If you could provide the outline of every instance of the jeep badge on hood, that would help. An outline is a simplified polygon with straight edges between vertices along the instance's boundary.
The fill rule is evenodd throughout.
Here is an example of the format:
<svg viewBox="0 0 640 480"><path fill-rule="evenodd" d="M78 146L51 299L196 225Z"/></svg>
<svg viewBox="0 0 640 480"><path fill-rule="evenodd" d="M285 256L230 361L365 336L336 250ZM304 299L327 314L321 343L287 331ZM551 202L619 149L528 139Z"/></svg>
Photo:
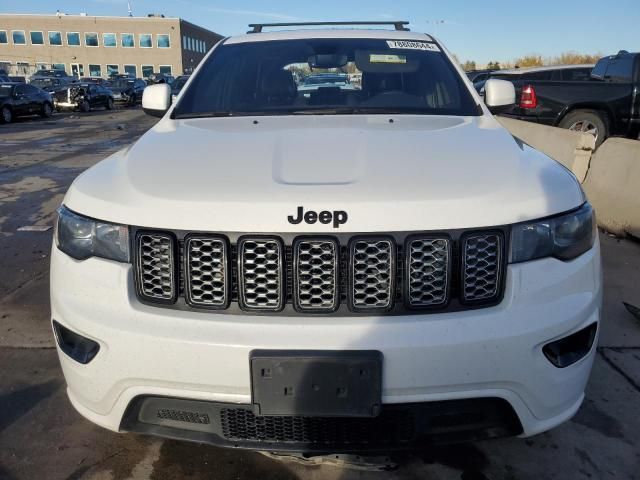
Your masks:
<svg viewBox="0 0 640 480"><path fill-rule="evenodd" d="M339 226L346 223L348 219L348 214L344 211L324 211L318 212L311 210L304 212L303 206L297 206L297 216L290 215L287 217L290 224L300 224L303 220L308 224L314 224L318 221L323 224L328 224L333 223L333 228L339 228Z"/></svg>

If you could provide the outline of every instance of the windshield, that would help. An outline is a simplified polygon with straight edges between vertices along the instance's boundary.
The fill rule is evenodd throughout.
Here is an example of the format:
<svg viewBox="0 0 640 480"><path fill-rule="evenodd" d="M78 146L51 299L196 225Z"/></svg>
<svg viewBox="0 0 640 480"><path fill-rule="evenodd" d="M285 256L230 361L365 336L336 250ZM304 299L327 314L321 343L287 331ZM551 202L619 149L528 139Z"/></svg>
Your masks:
<svg viewBox="0 0 640 480"><path fill-rule="evenodd" d="M116 80L113 80L110 85L114 88L119 88L123 89L132 87L134 84L134 80L120 79Z"/></svg>
<svg viewBox="0 0 640 480"><path fill-rule="evenodd" d="M0 98L6 98L11 96L12 89L12 85L0 85Z"/></svg>
<svg viewBox="0 0 640 480"><path fill-rule="evenodd" d="M312 39L251 42L219 46L201 68L172 113L175 118L234 115L397 113L441 115L480 115L480 110L452 64L436 44L431 42L372 39Z"/></svg>
<svg viewBox="0 0 640 480"><path fill-rule="evenodd" d="M53 79L49 78L39 78L31 81L30 84L39 88L43 88L52 86L54 83Z"/></svg>

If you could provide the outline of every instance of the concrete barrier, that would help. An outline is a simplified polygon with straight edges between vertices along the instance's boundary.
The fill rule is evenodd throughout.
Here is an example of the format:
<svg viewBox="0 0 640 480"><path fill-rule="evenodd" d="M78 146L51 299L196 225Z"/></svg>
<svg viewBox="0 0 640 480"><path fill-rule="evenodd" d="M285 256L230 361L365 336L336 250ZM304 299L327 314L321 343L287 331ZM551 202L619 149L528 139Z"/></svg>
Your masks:
<svg viewBox="0 0 640 480"><path fill-rule="evenodd" d="M640 239L640 141L618 138L609 138L595 151L595 137L583 133L500 117L495 117L514 136L558 161L571 170L582 184L589 200L596 210L599 226L618 235L631 235Z"/></svg>
<svg viewBox="0 0 640 480"><path fill-rule="evenodd" d="M595 139L592 135L544 125L501 117L495 117L512 135L561 163L572 171L581 183L584 181L589 168L589 161L592 153L595 148Z"/></svg>
<svg viewBox="0 0 640 480"><path fill-rule="evenodd" d="M587 177L583 187L590 201L596 210L599 225L607 230L619 235L628 234L640 239L640 141L618 138L609 138L599 147L592 157Z"/></svg>

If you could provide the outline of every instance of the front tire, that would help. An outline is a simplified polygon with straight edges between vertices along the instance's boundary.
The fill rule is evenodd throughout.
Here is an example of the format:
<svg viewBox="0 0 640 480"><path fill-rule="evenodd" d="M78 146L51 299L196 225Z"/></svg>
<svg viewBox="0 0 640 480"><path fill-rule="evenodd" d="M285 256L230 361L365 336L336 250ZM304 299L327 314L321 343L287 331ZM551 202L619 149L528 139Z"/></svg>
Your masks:
<svg viewBox="0 0 640 480"><path fill-rule="evenodd" d="M81 104L80 105L80 111L84 113L90 112L91 108L90 104L87 100L83 100Z"/></svg>
<svg viewBox="0 0 640 480"><path fill-rule="evenodd" d="M608 120L603 113L593 110L575 110L566 115L559 124L559 127L568 129L574 131L591 134L595 137L595 146L599 147L609 135L609 131Z"/></svg>
<svg viewBox="0 0 640 480"><path fill-rule="evenodd" d="M50 103L46 102L42 105L42 110L40 115L44 118L49 118L52 116L53 112L53 108Z"/></svg>
<svg viewBox="0 0 640 480"><path fill-rule="evenodd" d="M108 110L112 110L114 107L114 102L112 98L110 96L107 101L106 108Z"/></svg>
<svg viewBox="0 0 640 480"><path fill-rule="evenodd" d="M3 123L11 123L13 119L13 115L11 109L7 107L3 107L1 111L0 112L0 121Z"/></svg>

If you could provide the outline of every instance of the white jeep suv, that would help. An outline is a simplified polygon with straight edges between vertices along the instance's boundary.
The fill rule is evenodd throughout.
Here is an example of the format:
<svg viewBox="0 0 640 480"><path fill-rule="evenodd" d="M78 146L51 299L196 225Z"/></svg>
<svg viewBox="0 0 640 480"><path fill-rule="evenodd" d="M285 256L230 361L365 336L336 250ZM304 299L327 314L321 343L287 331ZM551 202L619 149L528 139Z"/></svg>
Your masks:
<svg viewBox="0 0 640 480"><path fill-rule="evenodd" d="M433 36L409 31L398 21L395 29L304 29L264 32L258 24L250 34L223 39L207 55L173 105L168 85L149 86L144 93L144 109L163 118L137 142L94 166L75 179L60 208L51 263L52 324L71 402L87 419L114 431L132 431L257 450L316 452L359 452L410 447L423 442L468 440L507 435L531 436L568 420L580 406L593 361L601 307L600 255L593 212L574 176L558 163L514 138L489 113L515 102L511 83L488 80L483 103L449 53ZM303 82L308 75L341 75L337 82Z"/></svg>

